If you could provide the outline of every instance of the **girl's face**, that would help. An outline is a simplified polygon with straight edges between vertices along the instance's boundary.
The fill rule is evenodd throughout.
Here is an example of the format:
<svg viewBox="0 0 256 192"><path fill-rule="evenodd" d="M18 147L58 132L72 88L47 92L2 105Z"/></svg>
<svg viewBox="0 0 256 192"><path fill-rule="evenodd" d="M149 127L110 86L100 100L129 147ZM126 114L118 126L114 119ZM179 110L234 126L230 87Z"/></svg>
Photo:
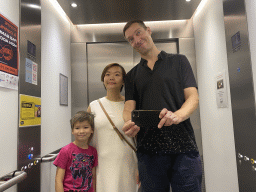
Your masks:
<svg viewBox="0 0 256 192"><path fill-rule="evenodd" d="M116 89L120 90L121 88L124 84L122 72L122 69L118 66L114 66L110 68L109 68L106 73L104 77L104 85L106 89L107 90Z"/></svg>

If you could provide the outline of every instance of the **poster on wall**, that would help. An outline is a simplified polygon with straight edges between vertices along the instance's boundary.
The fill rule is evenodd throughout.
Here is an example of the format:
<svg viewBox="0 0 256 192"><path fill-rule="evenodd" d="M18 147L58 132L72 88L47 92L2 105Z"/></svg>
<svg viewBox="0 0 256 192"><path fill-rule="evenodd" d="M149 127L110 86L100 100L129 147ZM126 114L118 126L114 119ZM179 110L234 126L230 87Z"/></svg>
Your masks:
<svg viewBox="0 0 256 192"><path fill-rule="evenodd" d="M13 75L18 76L19 61L18 56L18 27L15 25L1 14L0 15L0 71L2 71Z"/></svg>
<svg viewBox="0 0 256 192"><path fill-rule="evenodd" d="M19 68L18 45L18 27L15 25L1 14L0 15L0 87L3 87L11 89L18 90L18 78L19 80L18 73Z"/></svg>
<svg viewBox="0 0 256 192"><path fill-rule="evenodd" d="M41 125L41 98L37 97L20 94L20 112L19 116L20 116L19 126L22 127L28 126Z"/></svg>

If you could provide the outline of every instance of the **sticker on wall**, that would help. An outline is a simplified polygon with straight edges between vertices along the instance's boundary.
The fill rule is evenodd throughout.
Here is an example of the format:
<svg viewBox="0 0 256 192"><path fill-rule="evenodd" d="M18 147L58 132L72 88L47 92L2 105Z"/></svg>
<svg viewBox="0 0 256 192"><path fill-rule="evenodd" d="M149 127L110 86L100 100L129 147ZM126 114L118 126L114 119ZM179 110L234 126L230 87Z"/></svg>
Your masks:
<svg viewBox="0 0 256 192"><path fill-rule="evenodd" d="M5 74L2 72L0 72L0 85L1 87L5 87Z"/></svg>
<svg viewBox="0 0 256 192"><path fill-rule="evenodd" d="M25 72L25 81L28 83L32 84L37 85L38 71L38 64L31 60L27 58L26 57Z"/></svg>
<svg viewBox="0 0 256 192"><path fill-rule="evenodd" d="M33 61L27 58L26 57L25 70L25 82L32 83L32 71Z"/></svg>
<svg viewBox="0 0 256 192"><path fill-rule="evenodd" d="M241 37L240 32L239 30L236 34L231 37L232 47L233 53L234 53L240 50L242 42L241 41Z"/></svg>
<svg viewBox="0 0 256 192"><path fill-rule="evenodd" d="M228 107L227 100L227 92L226 83L226 79L225 70L224 72L220 73L216 76L216 96L217 104L218 108L226 108Z"/></svg>
<svg viewBox="0 0 256 192"><path fill-rule="evenodd" d="M0 15L0 71L8 73L13 75L18 76L19 63L18 50L18 27L15 25L1 14Z"/></svg>
<svg viewBox="0 0 256 192"><path fill-rule="evenodd" d="M60 73L60 94L59 92L60 98L60 105L63 105L68 106L68 77Z"/></svg>
<svg viewBox="0 0 256 192"><path fill-rule="evenodd" d="M41 125L41 98L37 97L20 94L20 115L19 113L20 119L19 126L21 127L28 126Z"/></svg>
<svg viewBox="0 0 256 192"><path fill-rule="evenodd" d="M10 74L6 74L6 79L9 81L6 81L7 85L6 84L6 88L18 90L18 77Z"/></svg>
<svg viewBox="0 0 256 192"><path fill-rule="evenodd" d="M27 41L27 54L28 58L29 58L34 61L36 61L36 45L29 41Z"/></svg>
<svg viewBox="0 0 256 192"><path fill-rule="evenodd" d="M16 76L6 73L0 71L0 87L8 88L11 89L18 90L18 79L20 79Z"/></svg>
<svg viewBox="0 0 256 192"><path fill-rule="evenodd" d="M37 79L38 69L38 65L34 62L33 61L32 72L32 78L33 76L32 80L32 84L37 85Z"/></svg>

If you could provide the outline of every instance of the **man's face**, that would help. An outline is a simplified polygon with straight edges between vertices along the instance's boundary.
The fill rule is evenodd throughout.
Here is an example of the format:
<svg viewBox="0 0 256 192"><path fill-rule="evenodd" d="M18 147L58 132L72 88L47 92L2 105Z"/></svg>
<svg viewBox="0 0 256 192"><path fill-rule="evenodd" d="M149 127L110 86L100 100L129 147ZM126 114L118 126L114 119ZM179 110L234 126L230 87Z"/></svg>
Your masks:
<svg viewBox="0 0 256 192"><path fill-rule="evenodd" d="M137 23L133 23L125 32L125 37L127 40L136 51L142 55L146 55L152 48L154 43L151 37L151 32L150 28L144 29L141 25Z"/></svg>

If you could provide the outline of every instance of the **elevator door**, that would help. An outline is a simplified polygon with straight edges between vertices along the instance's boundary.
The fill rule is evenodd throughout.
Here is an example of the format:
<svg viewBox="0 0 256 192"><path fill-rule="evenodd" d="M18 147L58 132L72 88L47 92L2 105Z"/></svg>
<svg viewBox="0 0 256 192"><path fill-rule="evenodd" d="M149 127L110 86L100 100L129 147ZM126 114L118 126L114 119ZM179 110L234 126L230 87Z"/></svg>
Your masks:
<svg viewBox="0 0 256 192"><path fill-rule="evenodd" d="M106 90L104 89L103 82L101 82L101 74L105 66L111 63L118 63L122 65L127 72L140 61L140 55L135 51L133 49L127 42L119 42L117 43L97 43L87 44L88 64L88 105L92 101L102 97L106 96ZM169 53L177 53L177 43L173 41L167 42L156 42L156 47L160 50L164 50ZM124 95L124 89L121 94Z"/></svg>

